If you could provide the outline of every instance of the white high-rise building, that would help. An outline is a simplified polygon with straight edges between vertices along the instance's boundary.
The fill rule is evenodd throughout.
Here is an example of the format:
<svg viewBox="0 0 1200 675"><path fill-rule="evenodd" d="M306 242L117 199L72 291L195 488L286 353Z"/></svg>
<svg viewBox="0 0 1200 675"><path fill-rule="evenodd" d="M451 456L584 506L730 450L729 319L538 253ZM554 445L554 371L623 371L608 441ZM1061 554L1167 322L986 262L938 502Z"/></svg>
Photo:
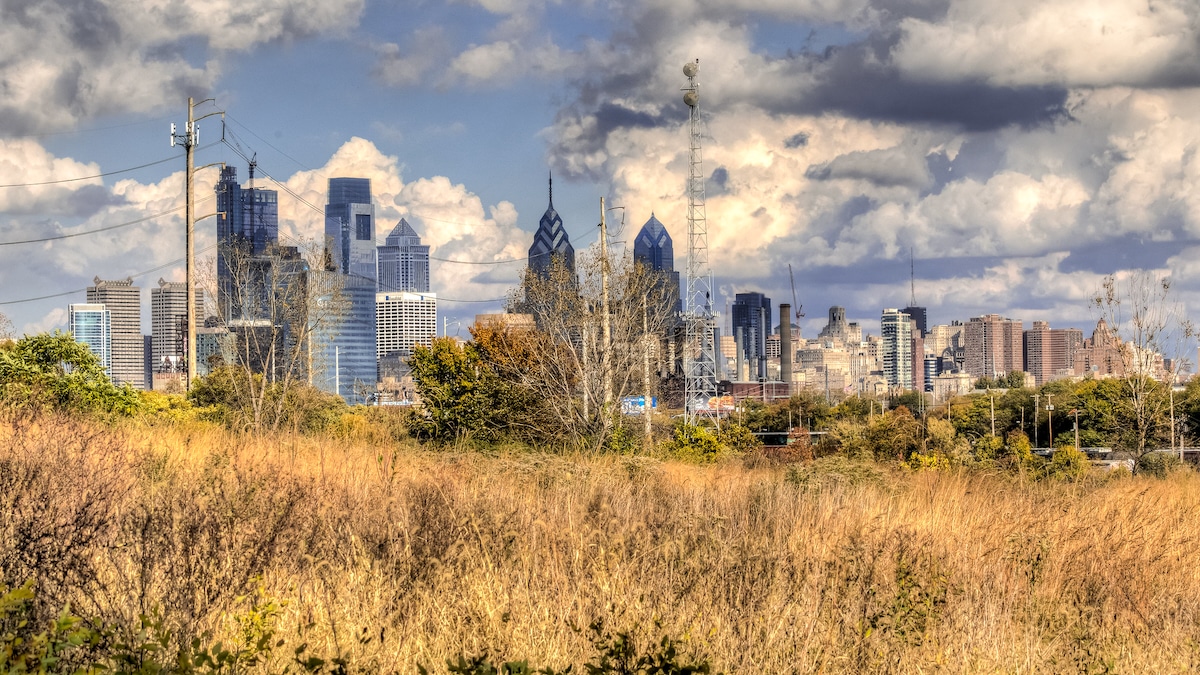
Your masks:
<svg viewBox="0 0 1200 675"><path fill-rule="evenodd" d="M416 344L431 346L437 331L437 302L435 293L392 293L382 292L376 294L377 359L393 355L408 356Z"/></svg>
<svg viewBox="0 0 1200 675"><path fill-rule="evenodd" d="M881 319L882 353L884 375L889 387L910 390L914 388L913 368L912 317L896 309L884 309Z"/></svg>
<svg viewBox="0 0 1200 675"><path fill-rule="evenodd" d="M76 341L87 345L90 351L97 356L111 381L112 349L111 313L104 304L95 304L75 303L68 306L68 327Z"/></svg>

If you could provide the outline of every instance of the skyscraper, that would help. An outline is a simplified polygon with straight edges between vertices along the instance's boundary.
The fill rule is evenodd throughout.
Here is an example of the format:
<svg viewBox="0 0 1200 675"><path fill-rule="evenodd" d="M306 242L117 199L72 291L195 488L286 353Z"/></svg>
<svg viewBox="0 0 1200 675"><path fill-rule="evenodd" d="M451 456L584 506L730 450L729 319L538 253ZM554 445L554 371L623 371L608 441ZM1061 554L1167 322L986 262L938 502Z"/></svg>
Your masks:
<svg viewBox="0 0 1200 675"><path fill-rule="evenodd" d="M112 370L111 315L109 308L102 304L90 303L78 303L68 305L68 327L76 341L87 345L89 349L100 361L110 379Z"/></svg>
<svg viewBox="0 0 1200 675"><path fill-rule="evenodd" d="M314 383L328 391L336 391L350 403L365 402L367 393L375 389L378 374L376 352L376 302L377 276L374 208L371 198L369 178L329 178L329 200L325 208L325 249L329 272L335 275L332 286L340 289L342 300L325 328L315 337L322 352L319 361L314 363Z"/></svg>
<svg viewBox="0 0 1200 675"><path fill-rule="evenodd" d="M673 242L665 227L652 213L651 217L642 227L634 241L633 255L635 262L640 263L653 272L657 278L657 286L661 291L665 307L677 314L682 311L682 300L680 294L680 276L673 266Z"/></svg>
<svg viewBox="0 0 1200 675"><path fill-rule="evenodd" d="M185 282L169 282L160 278L157 288L151 288L152 342L152 371L157 373L180 372L186 369L186 334L187 318ZM196 294L197 327L202 326L203 306L203 294Z"/></svg>
<svg viewBox="0 0 1200 675"><path fill-rule="evenodd" d="M1036 385L1040 386L1057 378L1074 374L1074 363L1076 354L1083 344L1083 335L1081 329L1051 329L1046 321L1034 321L1030 330L1024 331L1023 343L1024 353L1024 370L1034 376Z"/></svg>
<svg viewBox="0 0 1200 675"><path fill-rule="evenodd" d="M403 217L387 237L384 245L378 247L378 292L409 292L428 293L430 289L430 268L429 255L430 247L422 244L419 236Z"/></svg>
<svg viewBox="0 0 1200 675"><path fill-rule="evenodd" d="M910 316L893 308L883 310L881 318L882 356L884 375L889 386L901 389L912 390L914 385L913 370L913 343L912 338L913 322Z"/></svg>
<svg viewBox="0 0 1200 675"><path fill-rule="evenodd" d="M250 183L246 186L238 185L236 167L228 166L223 168L215 188L217 199L217 237L218 241L217 262L217 296L218 313L225 323L235 319L258 318L244 315L243 304L246 286L265 286L262 279L252 278L251 266L245 263L250 258L267 254L278 242L278 200L276 191L254 188L253 183L253 162L250 168Z"/></svg>
<svg viewBox="0 0 1200 675"><path fill-rule="evenodd" d="M93 286L87 287L86 294L88 304L104 304L111 314L111 362L110 377L115 384L128 384L139 389L145 388L144 375L144 341L141 326L141 302L140 287L133 286L131 278L107 281L95 276Z"/></svg>
<svg viewBox="0 0 1200 675"><path fill-rule="evenodd" d="M735 338L741 333L742 341L742 358L750 365L747 379L763 379L767 378L766 363L766 342L769 328L772 324L771 300L759 292L737 293L732 308L732 327Z"/></svg>
<svg viewBox="0 0 1200 675"><path fill-rule="evenodd" d="M1023 371L1023 322L1003 318L997 314L990 314L972 318L964 325L964 370L975 378L983 377L994 378L1006 376L1012 371Z"/></svg>
<svg viewBox="0 0 1200 675"><path fill-rule="evenodd" d="M436 294L422 293L395 292L389 293L381 292L376 295L377 321L378 333L376 354L379 359L395 355L405 358L410 355L414 345L421 344L430 347L437 331L437 307Z"/></svg>
<svg viewBox="0 0 1200 675"><path fill-rule="evenodd" d="M927 315L927 308L918 306L910 306L899 310L910 316L916 324L917 330L922 337L928 332Z"/></svg>
<svg viewBox="0 0 1200 675"><path fill-rule="evenodd" d="M534 236L534 240L528 252L528 269L542 278L548 278L550 269L554 260L560 261L573 275L575 270L575 252L565 229L561 218L553 206L552 195L552 178L550 182L549 205L539 222L539 226Z"/></svg>

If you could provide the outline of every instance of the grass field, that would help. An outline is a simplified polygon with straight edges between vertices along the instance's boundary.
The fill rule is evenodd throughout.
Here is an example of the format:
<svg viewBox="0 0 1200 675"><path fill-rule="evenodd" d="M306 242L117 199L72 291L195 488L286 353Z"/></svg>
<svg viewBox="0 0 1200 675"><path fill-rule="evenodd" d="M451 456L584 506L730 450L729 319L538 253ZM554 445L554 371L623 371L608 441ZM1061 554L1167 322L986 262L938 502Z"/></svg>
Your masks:
<svg viewBox="0 0 1200 675"><path fill-rule="evenodd" d="M701 467L645 457L569 457L531 453L434 452L415 445L297 437L251 438L204 426L111 428L55 417L0 422L0 578L11 584L35 578L44 615L69 603L73 611L127 625L158 608L182 640L206 630L233 641L255 586L284 603L277 628L287 654L302 641L319 654L343 653L362 670L411 673L465 652L562 667L594 654L586 627L596 620L646 641L669 635L680 639L683 650L725 672L1191 672L1200 667L1200 476L1185 470L1164 479L1094 476L1082 482L1034 481L996 471L913 471L830 456L806 465L754 467L739 460Z"/></svg>

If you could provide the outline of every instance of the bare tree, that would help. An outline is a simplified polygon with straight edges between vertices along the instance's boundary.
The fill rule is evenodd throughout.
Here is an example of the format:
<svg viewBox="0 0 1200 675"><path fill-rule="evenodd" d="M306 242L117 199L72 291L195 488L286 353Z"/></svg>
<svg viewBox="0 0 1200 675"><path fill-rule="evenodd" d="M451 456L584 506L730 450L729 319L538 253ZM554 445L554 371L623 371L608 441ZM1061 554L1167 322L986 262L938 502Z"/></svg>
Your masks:
<svg viewBox="0 0 1200 675"><path fill-rule="evenodd" d="M344 300L339 283L340 275L324 271L322 252L316 244L306 243L299 246L271 246L264 253L254 254L245 242L223 245L222 254L228 274L228 284L212 284L218 307L219 321L228 331L230 361L226 365L232 396L247 412L246 426L258 431L278 429L287 417L290 395L297 385L309 384L322 350L314 342L318 335L328 335Z"/></svg>
<svg viewBox="0 0 1200 675"><path fill-rule="evenodd" d="M0 343L1 343L16 339L15 329L11 320L4 314L0 312Z"/></svg>
<svg viewBox="0 0 1200 675"><path fill-rule="evenodd" d="M1140 466L1144 457L1155 450L1161 442L1173 437L1173 387L1184 347L1196 333L1181 304L1171 296L1171 281L1169 277L1158 277L1149 271L1139 270L1124 274L1107 276L1092 303L1115 334L1123 372L1121 379L1124 395L1115 408L1110 425L1116 436L1118 444L1135 462L1135 469ZM1170 358L1171 367L1164 367L1164 357Z"/></svg>
<svg viewBox="0 0 1200 675"><path fill-rule="evenodd" d="M511 311L532 314L548 345L534 366L522 376L523 384L539 393L552 408L559 424L578 438L595 431L601 443L610 429L623 397L644 392L647 388L644 365L645 351L658 342L646 336L661 336L674 319L674 302L678 292L671 293L662 274L651 271L628 256L609 260L608 298L609 337L606 344L603 328L602 261L598 254L582 255L577 262L578 276L555 258L544 276L527 269L522 285L515 289L508 304Z"/></svg>

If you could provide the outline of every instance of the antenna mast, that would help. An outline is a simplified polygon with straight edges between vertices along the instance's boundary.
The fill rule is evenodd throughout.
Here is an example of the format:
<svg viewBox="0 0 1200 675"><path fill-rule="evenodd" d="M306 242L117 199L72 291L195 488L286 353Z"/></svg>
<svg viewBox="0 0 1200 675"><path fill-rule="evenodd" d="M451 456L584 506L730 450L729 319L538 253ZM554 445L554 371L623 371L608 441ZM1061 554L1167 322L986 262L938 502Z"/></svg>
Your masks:
<svg viewBox="0 0 1200 675"><path fill-rule="evenodd" d="M686 314L684 318L686 342L683 355L685 376L685 419L694 424L701 415L715 413L710 407L710 401L717 396L717 376L712 305L712 277L709 265L702 156L702 123L699 103L698 60L684 64L683 71L688 80L683 99L690 112L689 174L687 187L688 203L688 246Z"/></svg>
<svg viewBox="0 0 1200 675"><path fill-rule="evenodd" d="M910 247L910 286L911 290L910 301L910 307L916 307L917 305L915 293L915 261L912 247Z"/></svg>

